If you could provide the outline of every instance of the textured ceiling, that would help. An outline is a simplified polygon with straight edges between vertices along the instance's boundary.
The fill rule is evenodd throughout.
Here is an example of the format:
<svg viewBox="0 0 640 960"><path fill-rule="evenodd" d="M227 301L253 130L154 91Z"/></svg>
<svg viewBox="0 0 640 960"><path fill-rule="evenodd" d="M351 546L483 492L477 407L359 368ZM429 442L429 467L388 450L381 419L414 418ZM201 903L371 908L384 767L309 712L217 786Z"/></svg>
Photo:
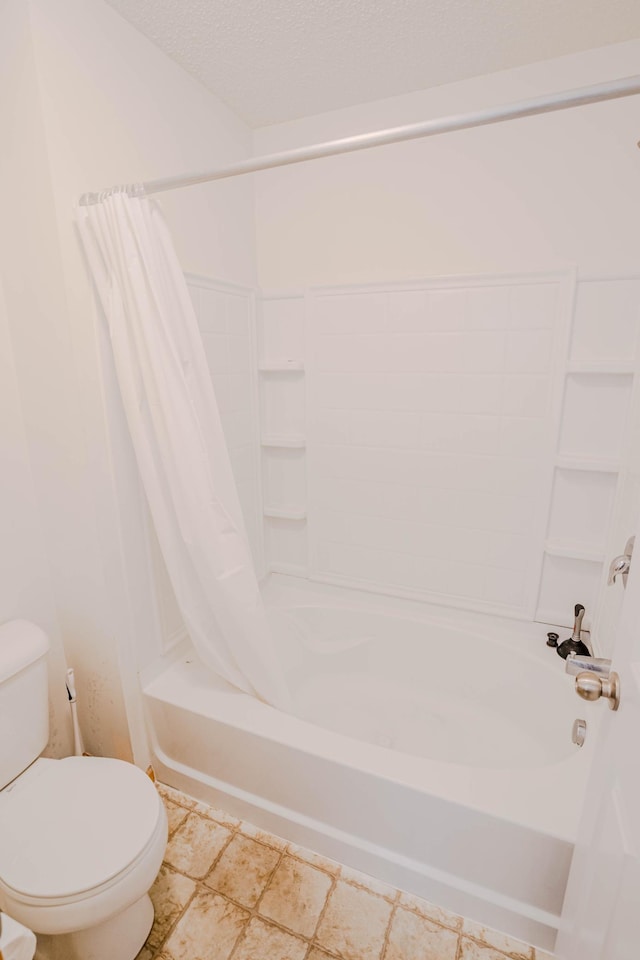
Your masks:
<svg viewBox="0 0 640 960"><path fill-rule="evenodd" d="M640 36L640 0L108 0L111 6L210 89L253 128L459 80Z"/></svg>

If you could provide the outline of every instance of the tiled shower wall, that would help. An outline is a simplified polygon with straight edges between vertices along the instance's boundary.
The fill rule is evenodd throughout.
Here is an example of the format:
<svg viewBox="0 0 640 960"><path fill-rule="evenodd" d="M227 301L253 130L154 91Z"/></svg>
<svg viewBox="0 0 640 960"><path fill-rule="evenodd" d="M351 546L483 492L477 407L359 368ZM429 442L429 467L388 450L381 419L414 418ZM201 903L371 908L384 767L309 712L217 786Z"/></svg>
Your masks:
<svg viewBox="0 0 640 960"><path fill-rule="evenodd" d="M201 329L258 574L270 570L392 594L569 625L574 603L584 602L592 623L609 556L618 546L607 541L628 444L628 425L636 375L640 296L640 277L575 280L571 275L451 279L412 284L278 292L261 296L255 312L255 291L190 276L188 282ZM182 637L184 630L157 546L152 551L166 649Z"/></svg>
<svg viewBox="0 0 640 960"><path fill-rule="evenodd" d="M568 275L436 281L383 287L357 287L270 294L263 299L260 326L261 401L266 555L270 569L397 594L558 623L570 623L573 604L583 602L592 616L602 580L607 536L619 473L624 464L628 413L634 379L640 291L638 278L575 281Z"/></svg>
<svg viewBox="0 0 640 960"><path fill-rule="evenodd" d="M260 515L260 504L258 454L258 432L255 389L256 370L254 339L255 293L250 290L191 276L188 283L197 318L210 371L251 548L257 569L261 568L262 519Z"/></svg>
<svg viewBox="0 0 640 960"><path fill-rule="evenodd" d="M263 553L260 478L258 458L259 440L257 406L255 329L255 291L197 276L187 276L187 282L197 318L220 412L221 419L256 569L260 576L264 567ZM150 551L158 602L164 653L184 637L185 629L154 532L150 523Z"/></svg>

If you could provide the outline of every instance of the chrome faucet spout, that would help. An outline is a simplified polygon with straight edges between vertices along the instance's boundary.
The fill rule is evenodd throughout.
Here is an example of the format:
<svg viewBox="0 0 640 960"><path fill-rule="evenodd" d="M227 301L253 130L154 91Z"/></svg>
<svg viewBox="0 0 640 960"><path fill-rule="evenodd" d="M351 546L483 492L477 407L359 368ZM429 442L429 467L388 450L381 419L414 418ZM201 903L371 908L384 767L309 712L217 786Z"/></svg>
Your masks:
<svg viewBox="0 0 640 960"><path fill-rule="evenodd" d="M597 658L588 656L572 654L567 657L566 661L565 670L567 674L575 676L582 672L590 672L596 675L605 677L609 675L611 667L611 660L604 658Z"/></svg>

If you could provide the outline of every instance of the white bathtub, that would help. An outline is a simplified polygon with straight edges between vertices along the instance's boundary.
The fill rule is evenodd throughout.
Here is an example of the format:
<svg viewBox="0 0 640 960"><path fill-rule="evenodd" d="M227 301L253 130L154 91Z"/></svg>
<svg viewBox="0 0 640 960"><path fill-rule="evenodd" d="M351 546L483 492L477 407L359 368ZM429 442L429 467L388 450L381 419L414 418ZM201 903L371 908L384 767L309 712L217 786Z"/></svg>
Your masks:
<svg viewBox="0 0 640 960"><path fill-rule="evenodd" d="M187 647L143 687L157 772L163 780L278 834L493 927L548 949L553 947L594 738L591 718L586 745L579 750L571 742L571 723L582 711L560 659L545 644L547 627L440 609L275 576L264 591L293 694L295 716L287 715L238 692L210 675Z"/></svg>

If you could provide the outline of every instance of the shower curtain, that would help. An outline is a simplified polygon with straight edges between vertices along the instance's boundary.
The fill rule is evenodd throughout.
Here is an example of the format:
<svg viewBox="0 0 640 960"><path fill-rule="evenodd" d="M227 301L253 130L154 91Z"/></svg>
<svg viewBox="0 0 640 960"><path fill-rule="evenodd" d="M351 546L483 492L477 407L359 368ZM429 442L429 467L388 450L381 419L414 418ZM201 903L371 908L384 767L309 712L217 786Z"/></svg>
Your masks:
<svg viewBox="0 0 640 960"><path fill-rule="evenodd" d="M141 194L123 190L111 192L94 205L77 207L78 224L86 255L108 325L118 381L139 470L162 552L184 621L197 653L207 666L235 686L285 710L288 706L287 688L275 652L259 590L207 362L186 283L167 226L157 205Z"/></svg>

